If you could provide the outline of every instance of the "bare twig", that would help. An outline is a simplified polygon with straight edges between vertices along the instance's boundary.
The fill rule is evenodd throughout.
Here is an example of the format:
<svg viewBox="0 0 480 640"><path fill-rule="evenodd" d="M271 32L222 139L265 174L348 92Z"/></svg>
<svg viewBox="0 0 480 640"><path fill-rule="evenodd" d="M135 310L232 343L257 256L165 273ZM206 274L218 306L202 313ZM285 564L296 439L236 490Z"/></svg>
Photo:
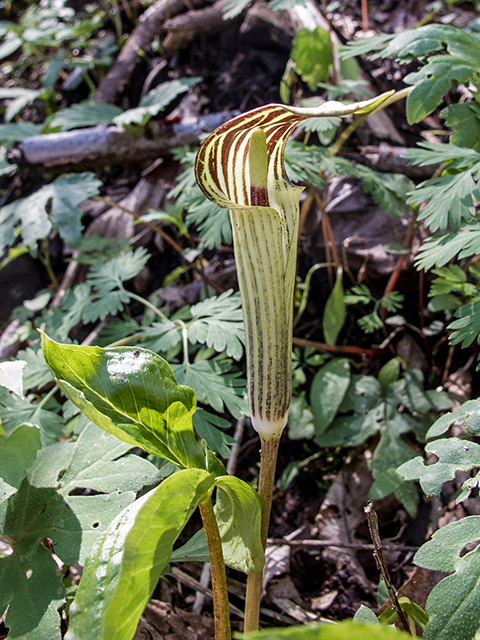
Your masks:
<svg viewBox="0 0 480 640"><path fill-rule="evenodd" d="M284 545L292 547L328 548L332 547L341 548L350 548L355 550L370 551L375 549L373 544L341 543L334 540L317 540L313 539L299 540L289 540L285 538L269 538L267 541L267 546L280 546ZM387 551L412 552L418 550L418 547L403 545L383 545L383 549Z"/></svg>
<svg viewBox="0 0 480 640"><path fill-rule="evenodd" d="M367 517L368 525L374 548L374 555L377 565L380 570L393 606L398 615L401 622L406 632L410 633L410 629L407 616L400 606L396 592L391 581L390 576L385 561L382 548L381 540L378 527L378 517L373 507L373 503L370 500L364 510Z"/></svg>

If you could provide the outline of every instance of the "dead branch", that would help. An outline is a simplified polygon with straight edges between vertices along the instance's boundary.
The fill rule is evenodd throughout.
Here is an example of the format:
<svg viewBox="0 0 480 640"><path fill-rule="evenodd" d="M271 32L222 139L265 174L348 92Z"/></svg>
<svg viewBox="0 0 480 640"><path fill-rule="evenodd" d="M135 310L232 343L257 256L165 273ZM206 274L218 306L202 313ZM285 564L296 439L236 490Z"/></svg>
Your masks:
<svg viewBox="0 0 480 640"><path fill-rule="evenodd" d="M93 101L95 103L113 103L121 92L128 81L135 66L140 60L141 53L148 49L155 37L161 33L164 21L183 12L186 8L199 7L204 4L204 0L158 0L155 4L147 9L140 18L138 23L121 51L112 67L100 84Z"/></svg>
<svg viewBox="0 0 480 640"><path fill-rule="evenodd" d="M94 127L63 132L34 136L25 139L8 151L8 160L12 163L39 169L61 166L64 172L66 165L74 166L75 170L96 164L113 164L136 163L168 155L172 149L183 145L198 146L200 134L210 132L238 113L226 111L197 118L185 119L178 123L170 125L155 126L150 137L137 137L127 130L117 126L98 125Z"/></svg>
<svg viewBox="0 0 480 640"><path fill-rule="evenodd" d="M211 34L223 29L230 21L223 18L223 12L227 4L227 0L217 0L214 5L196 11L192 11L167 20L164 25L164 30L168 32L167 36L162 43L162 47L169 52L175 52L188 47L198 34Z"/></svg>

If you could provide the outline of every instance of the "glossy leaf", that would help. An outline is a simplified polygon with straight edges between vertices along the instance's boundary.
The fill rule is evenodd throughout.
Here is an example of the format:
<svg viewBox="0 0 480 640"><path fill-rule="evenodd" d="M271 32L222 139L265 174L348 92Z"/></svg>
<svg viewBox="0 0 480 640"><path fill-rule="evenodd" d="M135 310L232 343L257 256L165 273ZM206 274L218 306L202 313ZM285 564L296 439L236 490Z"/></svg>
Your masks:
<svg viewBox="0 0 480 640"><path fill-rule="evenodd" d="M222 547L225 564L231 568L249 574L262 571L265 561L265 556L260 537L260 529L261 507L259 495L245 482L233 476L223 476L216 479L217 495L214 509L222 541ZM203 529L195 534L186 544L172 553L171 561L199 561L208 562L209 558L205 534Z"/></svg>
<svg viewBox="0 0 480 640"><path fill-rule="evenodd" d="M154 455L165 458L182 468L204 466L203 455L193 433L192 416L195 410L195 396L190 388L177 384L168 363L159 356L147 350L126 348L106 349L58 344L42 333L42 342L45 358L52 370L61 389L95 424L133 446L139 446Z"/></svg>
<svg viewBox="0 0 480 640"><path fill-rule="evenodd" d="M112 536L106 535L101 542L95 546L86 563L75 609L72 615L72 625L67 636L67 640L85 640L90 637L99 640L130 640L133 636L139 619L157 583L162 571L169 561L173 545L184 526L199 503L213 489L214 479L208 472L198 469L189 469L175 473L144 497L137 513L129 512L120 516L111 528Z"/></svg>

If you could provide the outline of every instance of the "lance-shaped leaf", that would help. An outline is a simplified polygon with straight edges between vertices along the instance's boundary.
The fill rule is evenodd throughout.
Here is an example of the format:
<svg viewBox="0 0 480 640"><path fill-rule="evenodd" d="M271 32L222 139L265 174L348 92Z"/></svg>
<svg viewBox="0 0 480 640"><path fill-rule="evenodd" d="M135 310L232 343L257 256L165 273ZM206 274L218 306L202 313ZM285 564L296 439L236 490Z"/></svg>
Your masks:
<svg viewBox="0 0 480 640"><path fill-rule="evenodd" d="M196 407L196 398L191 388L177 384L169 365L163 358L145 349L117 348L107 349L74 345L64 345L54 342L42 333L42 346L46 361L52 370L61 389L95 424L133 446L137 446L154 455L165 458L182 468L205 466L203 453L195 438L192 425L192 417Z"/></svg>
<svg viewBox="0 0 480 640"><path fill-rule="evenodd" d="M246 337L248 390L253 425L257 431L266 435L279 435L285 426L291 399L292 308L295 279L299 213L299 199L302 188L291 184L288 180L284 164L284 152L287 139L299 122L310 117L344 116L356 113L367 113L379 107L394 92L389 92L371 100L347 105L334 101L328 102L313 110L275 105L267 105L238 116L213 132L201 146L197 155L195 170L198 184L207 197L219 206L229 209L231 213L236 262L243 307Z"/></svg>

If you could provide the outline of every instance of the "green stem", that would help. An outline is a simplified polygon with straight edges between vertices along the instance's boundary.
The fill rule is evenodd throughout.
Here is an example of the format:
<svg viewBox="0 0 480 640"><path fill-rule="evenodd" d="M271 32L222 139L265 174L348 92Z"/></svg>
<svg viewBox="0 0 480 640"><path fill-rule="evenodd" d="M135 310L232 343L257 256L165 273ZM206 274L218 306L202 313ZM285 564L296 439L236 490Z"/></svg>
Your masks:
<svg viewBox="0 0 480 640"><path fill-rule="evenodd" d="M164 321L168 321L168 317L163 314L163 312L156 307L146 299L132 292L128 291L129 297L139 302L151 310Z"/></svg>
<svg viewBox="0 0 480 640"><path fill-rule="evenodd" d="M215 633L215 640L231 640L231 631L229 611L228 594L227 582L220 535L210 496L208 496L200 502L199 508L206 536L209 553L211 569L211 578L213 598Z"/></svg>
<svg viewBox="0 0 480 640"><path fill-rule="evenodd" d="M50 258L49 248L48 243L48 239L44 239L43 244L43 249L44 253L38 252L38 257L44 266L55 290L58 291L59 287L59 283L53 270L51 265Z"/></svg>
<svg viewBox="0 0 480 640"><path fill-rule="evenodd" d="M264 550L266 547L266 542L268 534L273 493L275 481L275 474L280 435L276 436L266 436L261 434L261 456L259 486L258 491L262 501L261 539ZM258 572L248 576L245 605L245 618L244 629L245 633L258 630L259 622L260 604L262 591L262 578L263 572Z"/></svg>

